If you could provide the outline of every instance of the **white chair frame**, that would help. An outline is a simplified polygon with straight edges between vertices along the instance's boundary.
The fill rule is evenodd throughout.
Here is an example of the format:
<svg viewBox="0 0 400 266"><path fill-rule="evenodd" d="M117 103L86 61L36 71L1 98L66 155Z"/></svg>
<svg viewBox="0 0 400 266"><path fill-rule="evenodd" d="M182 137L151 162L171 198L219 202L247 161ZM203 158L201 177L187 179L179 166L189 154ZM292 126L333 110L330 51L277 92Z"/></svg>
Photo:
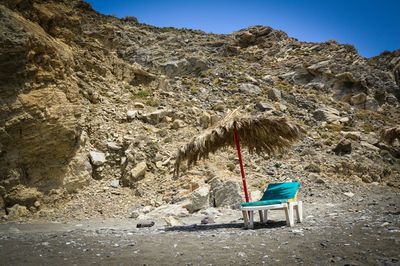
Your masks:
<svg viewBox="0 0 400 266"><path fill-rule="evenodd" d="M245 228L252 229L254 228L254 211L259 211L260 221L262 223L267 223L268 211L271 210L284 210L285 212L287 225L291 227L294 226L294 210L296 211L297 217L297 223L301 223L303 219L302 201L298 201L294 202L290 202L278 204L271 205L251 206L242 207L241 209L243 214Z"/></svg>

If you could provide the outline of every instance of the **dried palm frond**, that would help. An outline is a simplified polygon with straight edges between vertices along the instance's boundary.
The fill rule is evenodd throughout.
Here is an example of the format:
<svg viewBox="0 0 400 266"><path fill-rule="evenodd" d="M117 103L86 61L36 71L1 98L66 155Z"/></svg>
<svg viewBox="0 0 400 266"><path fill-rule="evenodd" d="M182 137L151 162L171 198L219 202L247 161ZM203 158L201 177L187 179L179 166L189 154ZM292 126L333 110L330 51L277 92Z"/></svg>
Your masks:
<svg viewBox="0 0 400 266"><path fill-rule="evenodd" d="M400 141L400 126L396 126L398 127L394 127L382 130L381 135L381 140L392 146L396 139Z"/></svg>
<svg viewBox="0 0 400 266"><path fill-rule="evenodd" d="M206 159L210 153L214 153L218 150L225 147L235 146L234 137L234 128L236 127L239 137L241 146L248 148L249 152L259 154L264 153L271 155L281 152L288 147L299 138L304 131L299 125L289 122L286 118L270 117L264 115L252 117L240 117L238 108L230 113L220 122L204 131L204 132L179 149L177 153L174 172L177 177L179 174L179 168L182 161L187 160L188 167L196 164L198 160Z"/></svg>

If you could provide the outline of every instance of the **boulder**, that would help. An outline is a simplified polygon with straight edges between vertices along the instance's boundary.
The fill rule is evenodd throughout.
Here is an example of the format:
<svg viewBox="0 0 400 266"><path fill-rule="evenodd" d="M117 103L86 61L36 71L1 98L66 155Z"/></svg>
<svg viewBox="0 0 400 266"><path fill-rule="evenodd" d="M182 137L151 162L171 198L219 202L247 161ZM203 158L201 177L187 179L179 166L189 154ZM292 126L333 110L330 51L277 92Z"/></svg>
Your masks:
<svg viewBox="0 0 400 266"><path fill-rule="evenodd" d="M15 205L9 208L7 208L8 216L9 219L14 220L20 218L24 218L29 217L31 213L30 212L27 208L28 207L17 205L19 204L15 204Z"/></svg>
<svg viewBox="0 0 400 266"><path fill-rule="evenodd" d="M281 96L281 91L275 88L273 88L268 91L268 98L273 101L277 101L277 102L281 101L282 95Z"/></svg>
<svg viewBox="0 0 400 266"><path fill-rule="evenodd" d="M192 192L189 198L190 202L191 203L187 205L188 212L192 213L205 208L208 208L210 204L209 197L210 199L210 189L208 186L204 186L199 188Z"/></svg>
<svg viewBox="0 0 400 266"><path fill-rule="evenodd" d="M244 83L239 86L239 92L247 94L257 95L261 94L261 88L256 85L249 83Z"/></svg>
<svg viewBox="0 0 400 266"><path fill-rule="evenodd" d="M365 109L368 110L373 111L377 111L379 109L379 105L378 101L372 98L367 98L367 99L365 103Z"/></svg>
<svg viewBox="0 0 400 266"><path fill-rule="evenodd" d="M114 179L110 182L110 186L114 188L118 188L120 185L119 180L115 179Z"/></svg>
<svg viewBox="0 0 400 266"><path fill-rule="evenodd" d="M235 39L236 39L238 45L242 47L247 47L255 43L256 37L256 36L248 31L241 31L235 35Z"/></svg>
<svg viewBox="0 0 400 266"><path fill-rule="evenodd" d="M211 195L212 201L215 207L229 207L235 209L239 209L243 200L240 191L240 187L238 183L233 181L222 181L216 178L211 181L211 189L212 193Z"/></svg>
<svg viewBox="0 0 400 266"><path fill-rule="evenodd" d="M147 166L146 162L139 162L130 172L130 181L135 182L136 182L144 178L145 177L146 169L147 171Z"/></svg>
<svg viewBox="0 0 400 266"><path fill-rule="evenodd" d="M339 111L333 108L329 107L325 107L317 109L313 113L313 117L318 121L323 121L331 123L332 122L338 121L340 120Z"/></svg>
<svg viewBox="0 0 400 266"><path fill-rule="evenodd" d="M107 141L109 142L106 142L107 148L112 151L118 151L122 149L122 147L115 142L111 141Z"/></svg>
<svg viewBox="0 0 400 266"><path fill-rule="evenodd" d="M333 150L334 151L336 155L341 155L350 154L352 151L352 144L350 140L346 139L342 139Z"/></svg>
<svg viewBox="0 0 400 266"><path fill-rule="evenodd" d="M350 98L350 103L353 105L357 106L364 105L365 101L366 103L367 95L364 93L360 93L355 95Z"/></svg>
<svg viewBox="0 0 400 266"><path fill-rule="evenodd" d="M361 141L360 143L361 147L362 147L369 150L374 151L378 151L381 149L377 147L376 146L369 143L365 141Z"/></svg>
<svg viewBox="0 0 400 266"><path fill-rule="evenodd" d="M66 173L62 181L62 187L66 189L70 193L75 192L79 189L84 187L89 184L92 177L93 171L93 167L87 155L87 150L86 152L84 148L80 148L68 165Z"/></svg>
<svg viewBox="0 0 400 266"><path fill-rule="evenodd" d="M268 103L264 102L258 102L255 106L256 109L262 112L267 111L271 111L275 110L274 106Z"/></svg>
<svg viewBox="0 0 400 266"><path fill-rule="evenodd" d="M329 69L330 63L331 65L331 60L325 60L314 64L306 68L312 73L318 73L323 71L321 70Z"/></svg>
<svg viewBox="0 0 400 266"><path fill-rule="evenodd" d="M22 183L26 181L45 190L61 185L64 177L66 167L75 154L78 147L79 136L82 130L82 125L80 121L83 100L81 92L85 90L74 76L75 56L69 46L48 34L40 25L40 18L30 20L25 18L29 14L21 15L15 6L22 3L13 1L2 1L0 5L1 22L0 47L1 52L0 83L0 141L1 145L0 164L0 178L2 183L7 179L14 179L6 185L8 189L16 183ZM50 14L48 18L63 17L62 13L52 13L46 9ZM5 3L14 3L15 11L5 7ZM33 8L33 2L28 4L32 12L39 11L38 7ZM9 172L15 172L21 173L16 175Z"/></svg>
<svg viewBox="0 0 400 266"><path fill-rule="evenodd" d="M208 66L206 62L201 59L194 57L190 57L192 58L169 61L160 65L161 68L165 75L169 77L173 77L191 74L198 74L208 69Z"/></svg>
<svg viewBox="0 0 400 266"><path fill-rule="evenodd" d="M89 157L92 164L92 165L96 166L100 166L104 164L106 161L106 157L104 153L102 152L94 151L90 151L89 153Z"/></svg>
<svg viewBox="0 0 400 266"><path fill-rule="evenodd" d="M172 124L171 128L173 129L177 129L181 128L185 126L185 122L179 119L176 119Z"/></svg>
<svg viewBox="0 0 400 266"><path fill-rule="evenodd" d="M169 79L165 76L163 75L162 74L160 78L159 78L158 91L163 92L165 93L170 87Z"/></svg>
<svg viewBox="0 0 400 266"><path fill-rule="evenodd" d="M274 81L273 76L269 75L266 75L262 77L262 80L268 84L271 85L275 82Z"/></svg>
<svg viewBox="0 0 400 266"><path fill-rule="evenodd" d="M163 121L165 117L169 115L170 113L169 111L162 109L144 115L141 117L144 122L155 125Z"/></svg>
<svg viewBox="0 0 400 266"><path fill-rule="evenodd" d="M361 178L363 182L368 183L372 183L373 182L372 178L368 175L362 175Z"/></svg>
<svg viewBox="0 0 400 266"><path fill-rule="evenodd" d="M15 187L7 194L6 195L4 199L5 199L6 206L12 206L17 204L17 205L29 207L34 206L34 204L41 196L42 198L42 193L37 190L37 188L33 187L29 187L29 188L22 185L19 185Z"/></svg>
<svg viewBox="0 0 400 266"><path fill-rule="evenodd" d="M127 120L130 121L131 121L137 117L138 117L138 113L139 114L137 110L128 110L126 114Z"/></svg>
<svg viewBox="0 0 400 266"><path fill-rule="evenodd" d="M361 139L361 132L355 131L350 131L344 132L346 131L341 131L340 133L343 137L347 139L351 139L357 141Z"/></svg>
<svg viewBox="0 0 400 266"><path fill-rule="evenodd" d="M162 70L167 76L172 77L178 76L183 74L186 70L186 68L189 64L189 62L185 59L180 59L182 60L169 61L160 65L162 69Z"/></svg>

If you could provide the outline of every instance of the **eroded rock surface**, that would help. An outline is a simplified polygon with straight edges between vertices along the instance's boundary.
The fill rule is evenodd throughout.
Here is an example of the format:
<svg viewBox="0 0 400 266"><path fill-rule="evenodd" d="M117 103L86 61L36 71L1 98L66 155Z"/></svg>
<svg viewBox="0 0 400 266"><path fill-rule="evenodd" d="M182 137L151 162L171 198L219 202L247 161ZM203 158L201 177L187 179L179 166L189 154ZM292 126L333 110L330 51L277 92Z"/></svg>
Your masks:
<svg viewBox="0 0 400 266"><path fill-rule="evenodd" d="M177 181L172 176L176 149L220 120L228 111L241 106L245 114L256 115L261 113L288 117L302 124L308 135L292 149L278 158L266 158L244 153L249 190L263 190L267 182L292 178L306 180L312 174L304 166L319 165L320 180L336 179L351 182L377 183L400 188L399 142L389 146L379 142L379 131L400 124L400 51L387 52L370 59L360 56L352 45L345 45L332 41L321 43L302 42L290 37L285 33L266 26L254 26L227 35L209 34L197 30L154 27L139 23L134 17L122 19L98 14L88 4L78 0L29 0L17 1L5 0L0 3L0 206L4 213L17 204L14 212L39 217L55 217L74 215L81 217L124 215L136 204L156 207L169 206L186 199L200 187L210 186L210 205L238 208L243 199L236 153L230 151L218 153L204 164L200 164L192 169L182 169L182 175ZM28 196L36 190L41 201L16 200L14 193L22 187ZM351 142L351 152L346 146L334 152L342 137ZM207 206L205 192L198 195L198 206ZM212 177L221 181L220 185L210 184ZM115 180L123 186L110 186L111 180Z"/></svg>

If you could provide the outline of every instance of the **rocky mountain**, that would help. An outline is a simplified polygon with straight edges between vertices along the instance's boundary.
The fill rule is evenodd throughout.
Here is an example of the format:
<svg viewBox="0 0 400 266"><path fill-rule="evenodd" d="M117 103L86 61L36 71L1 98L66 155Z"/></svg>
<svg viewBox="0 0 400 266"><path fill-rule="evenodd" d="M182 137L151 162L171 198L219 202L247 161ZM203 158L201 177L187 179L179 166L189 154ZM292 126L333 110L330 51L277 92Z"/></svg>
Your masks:
<svg viewBox="0 0 400 266"><path fill-rule="evenodd" d="M301 42L280 31L264 26L255 26L226 35L212 34L190 29L160 28L139 23L133 16L122 19L99 14L86 3L78 0L0 0L0 207L6 214L17 204L26 215L51 216L51 208L64 208L66 214L86 207L85 215L112 215L98 206L113 206L116 202L129 208L136 204L158 206L187 199L207 186L211 186L211 193L217 194L218 182L238 181L239 170L234 152L222 152L210 160L184 172L177 181L172 175L176 149L223 116L228 110L241 106L244 112L252 114L268 113L289 118L303 125L308 134L297 146L282 157L270 158L244 154L250 185L254 188L265 186L266 176L271 180L297 177L308 182L324 179L333 179L350 182L380 183L400 188L399 147L380 143L379 130L400 124L400 51L387 52L370 59L360 56L352 45L329 41L322 43Z"/></svg>

